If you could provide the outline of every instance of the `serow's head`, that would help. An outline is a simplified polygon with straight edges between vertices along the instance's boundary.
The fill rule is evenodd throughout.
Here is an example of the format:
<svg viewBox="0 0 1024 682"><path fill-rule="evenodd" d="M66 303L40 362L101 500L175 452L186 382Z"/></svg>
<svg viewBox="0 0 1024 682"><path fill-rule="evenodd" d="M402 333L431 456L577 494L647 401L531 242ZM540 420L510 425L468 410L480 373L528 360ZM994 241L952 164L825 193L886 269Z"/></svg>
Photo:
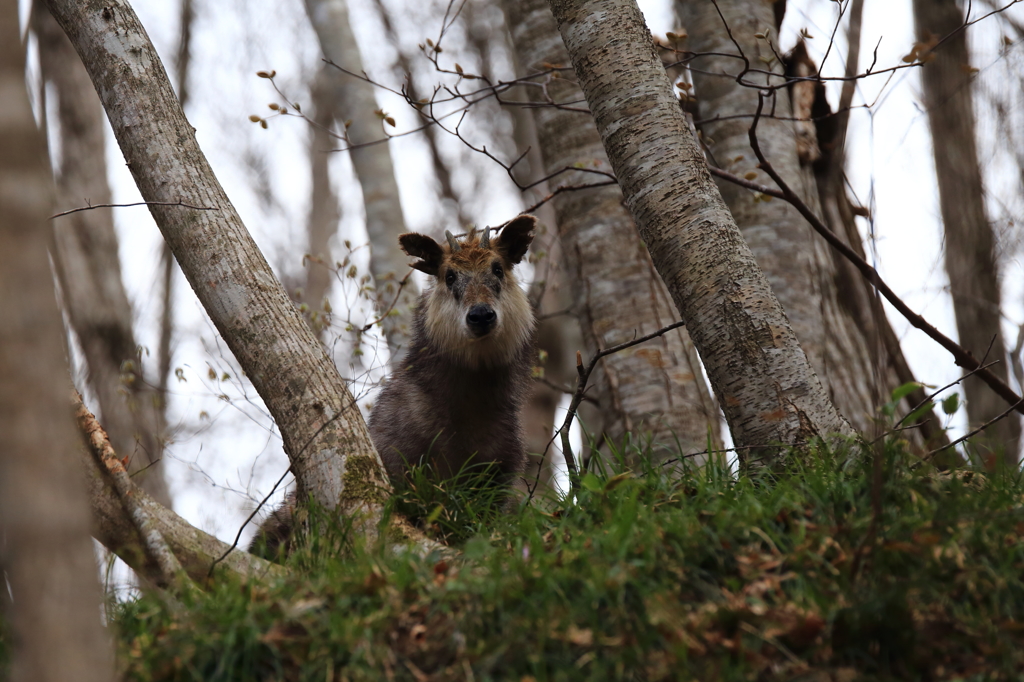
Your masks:
<svg viewBox="0 0 1024 682"><path fill-rule="evenodd" d="M528 300L513 273L514 266L522 261L532 241L537 218L522 214L498 229L496 237L491 235L492 228L472 232L460 241L449 232L445 233L447 242L444 246L427 236L414 233L400 235L400 243L406 254L420 259L411 266L436 279L427 297L425 313L425 331L430 343L467 366L509 364L523 344L530 342L535 321Z"/></svg>

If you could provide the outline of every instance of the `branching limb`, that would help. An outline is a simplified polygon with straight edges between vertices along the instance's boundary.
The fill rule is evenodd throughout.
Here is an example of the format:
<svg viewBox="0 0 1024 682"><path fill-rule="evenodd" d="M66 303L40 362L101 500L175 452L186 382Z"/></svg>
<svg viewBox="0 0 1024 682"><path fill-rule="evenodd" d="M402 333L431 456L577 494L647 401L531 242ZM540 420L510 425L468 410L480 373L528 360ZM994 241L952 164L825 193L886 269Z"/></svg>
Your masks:
<svg viewBox="0 0 1024 682"><path fill-rule="evenodd" d="M76 420L93 456L106 470L121 502L141 537L148 555L159 568L160 577L157 583L160 587L172 587L179 593L194 591L195 586L184 572L180 564L146 510L137 502L136 491L123 462L117 457L109 441L106 433L83 402L76 390L74 397Z"/></svg>
<svg viewBox="0 0 1024 682"><path fill-rule="evenodd" d="M914 327L921 330L952 354L957 365L967 370L972 371L1018 411L1024 414L1024 403L1012 388L994 374L982 366L972 353L943 334L920 315L911 310L903 300L898 297L884 281L874 267L869 264L822 222L782 178L765 157L760 147L756 133L757 124L763 107L765 94L762 90L759 94L758 106L753 123L749 131L750 144L759 162L758 167L765 171L781 189L786 198L804 217L815 231L854 265L864 276Z"/></svg>
<svg viewBox="0 0 1024 682"><path fill-rule="evenodd" d="M211 562L228 548L227 544L196 528L141 490L126 475L119 486L126 494L117 489L115 469L125 470L110 446L102 429L88 410L79 409L78 422L91 452L80 451L87 476L93 520L93 534L107 549L116 554L141 577L156 584L168 584L167 576L177 576L175 565L190 580L202 583L206 581ZM244 552L235 552L222 564L222 568L245 580L283 575L285 571L281 567ZM161 544L160 553L150 552L149 544ZM140 517L146 520L141 531L136 520ZM149 531L155 535L151 542L147 535ZM165 554L158 562L158 553Z"/></svg>
<svg viewBox="0 0 1024 682"><path fill-rule="evenodd" d="M582 356L577 350L577 372L579 376L577 387L572 399L565 418L558 434L561 439L563 454L570 479L572 490L579 489L579 473L569 441L569 430L584 396L589 378L599 362L602 358L663 335L672 330L685 326L685 321L680 321L662 328L657 331L639 338L599 351L595 354L586 367L583 366Z"/></svg>

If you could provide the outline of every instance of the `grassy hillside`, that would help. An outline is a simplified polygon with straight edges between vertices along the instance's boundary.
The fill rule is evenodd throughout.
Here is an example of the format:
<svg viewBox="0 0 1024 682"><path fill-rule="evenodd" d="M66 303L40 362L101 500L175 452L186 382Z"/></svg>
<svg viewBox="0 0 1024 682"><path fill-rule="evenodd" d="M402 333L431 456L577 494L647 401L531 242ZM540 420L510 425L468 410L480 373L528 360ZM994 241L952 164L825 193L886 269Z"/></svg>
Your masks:
<svg viewBox="0 0 1024 682"><path fill-rule="evenodd" d="M892 444L883 451L882 477L873 476L870 456L813 452L812 464L784 476L734 477L721 468L698 469L675 483L643 471L588 474L576 502L552 502L544 512L534 507L488 520L466 508L465 496L449 499L422 479L405 507L419 503L433 530L461 542L462 558L450 561L361 551L347 561L323 550L331 538L315 538L316 551L291 557L294 577L270 586L220 584L197 602L170 606L151 596L118 607L114 615L126 678L140 680L445 680L675 680L1018 679L1024 668L1024 487L1018 474L936 473L914 468L916 461Z"/></svg>

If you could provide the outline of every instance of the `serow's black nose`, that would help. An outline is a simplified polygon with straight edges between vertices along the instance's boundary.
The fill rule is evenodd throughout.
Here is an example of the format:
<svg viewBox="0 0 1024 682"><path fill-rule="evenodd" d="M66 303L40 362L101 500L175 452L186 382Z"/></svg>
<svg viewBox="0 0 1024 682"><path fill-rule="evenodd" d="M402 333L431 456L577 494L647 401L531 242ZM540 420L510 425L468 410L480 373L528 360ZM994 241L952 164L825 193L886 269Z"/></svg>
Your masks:
<svg viewBox="0 0 1024 682"><path fill-rule="evenodd" d="M495 324L497 319L497 315L489 305L482 304L478 304L473 306L467 314L466 318L466 322L471 332L478 337L482 337L491 331Z"/></svg>

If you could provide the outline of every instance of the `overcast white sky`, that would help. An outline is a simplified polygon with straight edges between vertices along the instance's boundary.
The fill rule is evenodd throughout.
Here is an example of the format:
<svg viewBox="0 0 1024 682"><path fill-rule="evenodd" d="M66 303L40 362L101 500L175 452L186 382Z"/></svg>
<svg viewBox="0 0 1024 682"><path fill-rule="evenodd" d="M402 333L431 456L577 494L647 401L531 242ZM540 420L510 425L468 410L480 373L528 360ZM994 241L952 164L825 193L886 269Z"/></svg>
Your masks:
<svg viewBox="0 0 1024 682"><path fill-rule="evenodd" d="M250 113L269 114L266 103L281 100L255 71L275 68L280 86L300 101L308 101L305 88L321 56L300 0L198 0L188 114L210 163L271 264L286 276L300 273L309 186L306 125L296 119L274 119L267 131L247 121ZM182 278L178 277L178 346L174 364L183 368L187 382L177 384L171 420L178 425L167 461L176 510L190 521L230 541L247 512L247 494L264 494L287 466L275 429L253 390L238 383L235 365ZM916 70L902 70L877 98L883 79L863 81L855 104L878 100L870 110L858 109L851 114L850 178L855 194L874 209L872 249L882 275L909 305L954 339L955 331L941 258L941 234L927 121L917 104L919 88ZM155 350L159 291L159 234L144 207L116 211L125 279L139 320L139 342ZM419 134L391 141L409 228L431 231L440 215L431 203L426 152ZM897 64L913 42L910 3L883 3L867 0L864 19L864 49L868 54L877 42L879 66ZM489 171L466 167L455 175L459 187L479 187L466 212L481 224L499 224L521 208L500 168ZM890 313L912 368L921 381L940 386L959 375L948 353ZM780 43L788 50L799 28L808 27L819 64L838 11L838 3L790 0ZM165 0L134 0L135 7L172 76L178 36L178 3ZM369 10L373 0L350 0L354 24L369 74L397 86L386 66L393 56ZM364 243L360 196L344 154L331 160L345 211L338 234L356 244ZM1005 331L1011 342L1024 318L1024 273L1018 253L1003 264ZM116 202L140 200L112 138L108 154ZM640 3L653 31L660 33L677 28L667 1L645 0ZM410 41L421 42L439 29L410 11L397 24ZM415 126L418 118L395 97L382 93L378 102L397 120L399 131ZM846 50L842 30L824 68L826 74L840 75ZM999 32L974 31L990 48L979 68L995 63ZM211 381L207 375L209 367L232 374L232 382ZM1002 159L984 159L995 172L989 186L999 183ZM954 421L953 436L962 433L962 420ZM1007 187L1017 172L1006 165Z"/></svg>

